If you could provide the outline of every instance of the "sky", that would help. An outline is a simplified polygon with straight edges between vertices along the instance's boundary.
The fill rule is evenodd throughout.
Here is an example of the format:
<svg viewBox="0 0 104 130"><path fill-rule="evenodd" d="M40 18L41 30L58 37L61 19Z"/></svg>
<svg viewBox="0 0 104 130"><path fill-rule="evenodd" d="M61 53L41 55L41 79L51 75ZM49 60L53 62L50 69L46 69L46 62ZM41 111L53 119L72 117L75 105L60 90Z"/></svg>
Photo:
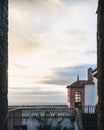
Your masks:
<svg viewBox="0 0 104 130"><path fill-rule="evenodd" d="M8 70L9 76L9 84L8 97L9 105L13 105L36 104L40 103L43 104L47 103L54 104L67 104L67 91L66 86L77 80L76 79L78 74L80 79L87 79L87 70L89 67L96 68L96 60L97 62L96 53L97 48L96 41L96 32L97 32L96 28L97 22L96 18L97 0L10 0L9 3L9 62L9 66Z"/></svg>

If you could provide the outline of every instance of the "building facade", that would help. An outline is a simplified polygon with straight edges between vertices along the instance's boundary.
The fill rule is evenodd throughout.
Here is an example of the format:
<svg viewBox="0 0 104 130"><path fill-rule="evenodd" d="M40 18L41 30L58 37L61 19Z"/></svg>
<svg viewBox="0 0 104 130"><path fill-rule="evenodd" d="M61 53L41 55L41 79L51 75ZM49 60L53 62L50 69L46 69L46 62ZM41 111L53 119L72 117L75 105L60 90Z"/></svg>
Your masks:
<svg viewBox="0 0 104 130"><path fill-rule="evenodd" d="M70 108L74 108L79 106L77 105L85 106L89 106L87 105L94 106L96 105L97 89L97 86L93 78L92 74L92 70L90 67L88 70L88 79L86 80L79 80L79 77L77 77L77 81L76 81L70 85L67 86L68 96L68 107Z"/></svg>

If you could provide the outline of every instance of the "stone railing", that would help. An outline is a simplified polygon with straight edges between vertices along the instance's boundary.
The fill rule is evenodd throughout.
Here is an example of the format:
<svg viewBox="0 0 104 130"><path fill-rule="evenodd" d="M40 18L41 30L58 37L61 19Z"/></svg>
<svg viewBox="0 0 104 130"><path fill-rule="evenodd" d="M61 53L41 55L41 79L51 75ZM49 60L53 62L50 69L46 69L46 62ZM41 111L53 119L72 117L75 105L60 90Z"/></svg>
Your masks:
<svg viewBox="0 0 104 130"><path fill-rule="evenodd" d="M8 129L11 129L12 130L14 126L20 126L30 118L35 119L38 117L42 117L46 116L51 118L58 117L72 117L72 119L75 115L75 109L69 108L68 109L67 105L39 105L35 106L28 106L14 107L16 106L9 107L8 118L8 123L7 121Z"/></svg>

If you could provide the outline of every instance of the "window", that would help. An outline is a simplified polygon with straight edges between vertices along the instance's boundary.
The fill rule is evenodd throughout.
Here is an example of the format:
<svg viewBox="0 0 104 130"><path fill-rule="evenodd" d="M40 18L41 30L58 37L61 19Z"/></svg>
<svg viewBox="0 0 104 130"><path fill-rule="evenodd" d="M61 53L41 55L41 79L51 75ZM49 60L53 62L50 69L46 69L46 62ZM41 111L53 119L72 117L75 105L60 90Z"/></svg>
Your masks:
<svg viewBox="0 0 104 130"><path fill-rule="evenodd" d="M82 105L82 99L81 92L77 91L76 93L75 91L75 107L79 107L77 106Z"/></svg>
<svg viewBox="0 0 104 130"><path fill-rule="evenodd" d="M75 102L81 102L82 98L81 100L81 92L75 92Z"/></svg>

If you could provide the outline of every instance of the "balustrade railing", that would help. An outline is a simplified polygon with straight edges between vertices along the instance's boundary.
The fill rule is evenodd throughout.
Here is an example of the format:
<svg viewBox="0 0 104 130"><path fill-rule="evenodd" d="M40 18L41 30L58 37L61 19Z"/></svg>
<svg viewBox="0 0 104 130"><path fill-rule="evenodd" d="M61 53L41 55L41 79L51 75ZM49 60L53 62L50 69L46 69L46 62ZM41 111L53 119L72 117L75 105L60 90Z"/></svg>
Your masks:
<svg viewBox="0 0 104 130"><path fill-rule="evenodd" d="M65 105L41 105L37 106L28 106L14 107L16 106L9 107L8 115L8 119L7 123L8 129L13 130L13 127L18 125L19 126L24 124L25 123L26 125L27 120L30 118L42 117L46 116L51 118L58 117L74 117L75 115L75 109L71 108L69 108Z"/></svg>
<svg viewBox="0 0 104 130"><path fill-rule="evenodd" d="M24 124L26 124L26 122L27 122L29 118L34 118L35 120L35 118L40 116L42 117L46 116L51 118L58 117L72 117L72 118L74 117L75 119L75 114L76 112L74 108L68 108L67 105L39 105L35 106L23 106L19 107L15 106L12 106L8 108L8 115L7 124L8 130L13 130L14 126L20 126ZM85 106L83 107L82 108L82 112L85 113L95 113L96 107L94 106Z"/></svg>

